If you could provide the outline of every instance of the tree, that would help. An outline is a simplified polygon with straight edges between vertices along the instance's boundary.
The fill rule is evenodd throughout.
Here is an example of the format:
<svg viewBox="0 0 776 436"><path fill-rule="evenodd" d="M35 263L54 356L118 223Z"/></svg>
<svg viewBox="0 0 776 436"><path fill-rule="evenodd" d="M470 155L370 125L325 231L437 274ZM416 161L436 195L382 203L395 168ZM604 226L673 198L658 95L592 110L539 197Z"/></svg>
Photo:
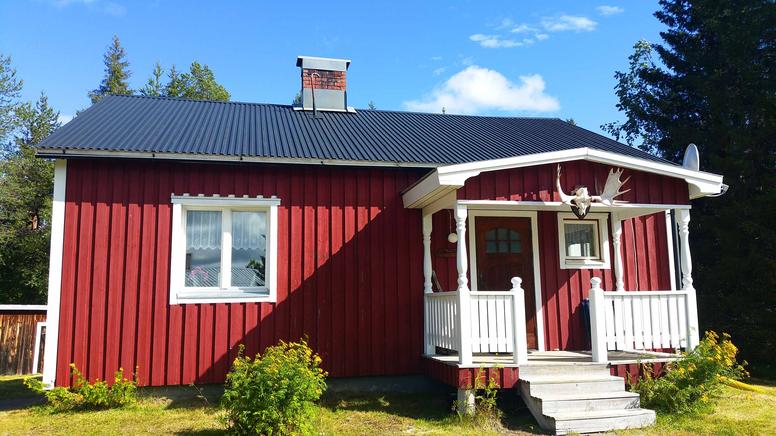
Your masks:
<svg viewBox="0 0 776 436"><path fill-rule="evenodd" d="M228 101L230 97L229 92L221 85L216 81L215 76L211 69L206 65L202 65L195 60L190 66L189 72L181 75L182 80L185 84L182 97L196 99L219 101Z"/></svg>
<svg viewBox="0 0 776 436"><path fill-rule="evenodd" d="M301 90L297 92L292 102L292 106L301 106L302 104L302 92Z"/></svg>
<svg viewBox="0 0 776 436"><path fill-rule="evenodd" d="M37 144L60 126L59 113L49 106L47 97L43 93L35 104L21 104L16 113L19 125L14 144L6 149L6 158L0 162L0 238L0 297L3 303L46 303L48 264L51 216L51 196L53 189L53 162L35 156Z"/></svg>
<svg viewBox="0 0 776 436"><path fill-rule="evenodd" d="M14 114L19 104L19 99L23 84L22 80L17 77L15 68L13 68L10 57L0 53L0 144L5 144L7 136L15 127L17 120Z"/></svg>
<svg viewBox="0 0 776 436"><path fill-rule="evenodd" d="M368 103L368 109L371 110L375 110L376 108L376 106L373 100L370 100Z"/></svg>
<svg viewBox="0 0 776 436"><path fill-rule="evenodd" d="M161 64L158 62L156 62L151 76L144 87L139 90L140 94L146 96L160 96L164 94L165 88L162 83L163 71Z"/></svg>
<svg viewBox="0 0 776 436"><path fill-rule="evenodd" d="M164 95L168 97L181 97L183 96L186 84L180 73L179 73L176 68L173 64L168 75L168 82L165 88Z"/></svg>
<svg viewBox="0 0 776 436"><path fill-rule="evenodd" d="M132 93L129 87L128 80L131 75L129 68L129 63L126 59L126 53L124 49L120 44L119 37L114 35L112 43L108 48L104 56L105 75L99 87L88 94L93 104L97 102L105 95L108 94L131 95Z"/></svg>
<svg viewBox="0 0 776 436"><path fill-rule="evenodd" d="M776 173L776 5L768 0L738 0L727 2L707 0L660 0L661 10L654 15L667 27L659 44L637 43L629 60L629 71L616 73L618 106L625 116L625 121L602 126L615 135L674 162L680 162L686 145L692 141L700 149L701 169L722 174L731 188L720 198L696 200L693 205L691 227L694 284L697 291L702 328L730 331L756 372L772 364L776 342L776 300L773 295L776 284Z"/></svg>

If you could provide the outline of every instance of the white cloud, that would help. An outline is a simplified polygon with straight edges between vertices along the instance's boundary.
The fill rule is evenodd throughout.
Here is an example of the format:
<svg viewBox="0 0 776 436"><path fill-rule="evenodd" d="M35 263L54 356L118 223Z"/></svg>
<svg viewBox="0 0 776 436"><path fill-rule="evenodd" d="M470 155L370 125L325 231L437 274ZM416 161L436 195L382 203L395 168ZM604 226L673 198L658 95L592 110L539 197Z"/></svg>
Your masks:
<svg viewBox="0 0 776 436"><path fill-rule="evenodd" d="M64 8L73 5L80 5L93 10L97 10L105 14L118 17L119 16L124 16L128 9L123 5L113 1L89 0L50 0L51 4L58 8Z"/></svg>
<svg viewBox="0 0 776 436"><path fill-rule="evenodd" d="M624 8L618 6L603 5L596 7L596 9L600 15L607 16L619 14L624 12Z"/></svg>
<svg viewBox="0 0 776 436"><path fill-rule="evenodd" d="M463 57L460 61L462 65L467 66L472 65L474 62L474 58L471 56L466 56L468 57Z"/></svg>
<svg viewBox="0 0 776 436"><path fill-rule="evenodd" d="M72 120L75 117L72 115L62 114L60 113L58 117L58 121L63 125Z"/></svg>
<svg viewBox="0 0 776 436"><path fill-rule="evenodd" d="M441 112L443 106L448 113L473 114L489 110L547 112L559 110L560 105L557 99L545 93L545 83L543 78L537 74L518 77L520 82L513 82L497 71L472 65L454 75L422 99L404 102L404 106L410 110L426 112Z"/></svg>
<svg viewBox="0 0 776 436"><path fill-rule="evenodd" d="M529 25L525 23L522 23L509 30L513 33L535 33L539 31L537 30L540 30L533 26Z"/></svg>
<svg viewBox="0 0 776 436"><path fill-rule="evenodd" d="M542 27L547 31L552 32L573 31L577 32L590 31L594 31L598 23L588 18L581 16L561 15L556 17L546 17L541 20Z"/></svg>
<svg viewBox="0 0 776 436"><path fill-rule="evenodd" d="M503 38L497 35L474 34L470 36L470 40L477 42L483 47L488 48L509 48L521 46L525 45L525 41L518 41L513 39L509 39Z"/></svg>
<svg viewBox="0 0 776 436"><path fill-rule="evenodd" d="M443 59L442 56L432 56L430 59L430 60L435 61L439 61Z"/></svg>
<svg viewBox="0 0 776 436"><path fill-rule="evenodd" d="M440 75L443 73L447 70L447 67L440 67L433 70L433 75L438 76L436 75Z"/></svg>
<svg viewBox="0 0 776 436"><path fill-rule="evenodd" d="M549 38L549 35L545 33L537 33L536 35L535 33L535 38L540 41L545 40Z"/></svg>

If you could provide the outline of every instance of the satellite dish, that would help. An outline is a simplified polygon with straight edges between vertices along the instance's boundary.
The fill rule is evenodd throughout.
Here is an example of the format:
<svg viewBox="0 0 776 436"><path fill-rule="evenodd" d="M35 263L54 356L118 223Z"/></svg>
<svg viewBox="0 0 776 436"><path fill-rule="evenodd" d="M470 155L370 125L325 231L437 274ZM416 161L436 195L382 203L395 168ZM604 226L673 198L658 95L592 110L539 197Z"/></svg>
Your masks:
<svg viewBox="0 0 776 436"><path fill-rule="evenodd" d="M691 143L686 147L684 154L683 163L683 167L691 170L698 171L700 166L700 161L698 148L695 144Z"/></svg>

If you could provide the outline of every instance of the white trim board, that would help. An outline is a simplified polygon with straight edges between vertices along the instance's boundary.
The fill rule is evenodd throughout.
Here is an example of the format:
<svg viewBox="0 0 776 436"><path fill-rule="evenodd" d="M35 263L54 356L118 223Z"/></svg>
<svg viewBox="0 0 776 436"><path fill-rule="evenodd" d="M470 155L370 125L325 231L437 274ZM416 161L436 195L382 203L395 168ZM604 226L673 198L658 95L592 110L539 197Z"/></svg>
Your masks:
<svg viewBox="0 0 776 436"><path fill-rule="evenodd" d="M518 211L469 209L467 223L468 229L469 245L470 279L472 292L478 292L477 280L476 219L477 216L499 217L516 217L529 218L531 224L534 285L535 314L537 339L537 348L540 352L545 350L544 326L543 321L541 289L541 273L538 234L538 220L536 211ZM510 287L509 283L504 286Z"/></svg>
<svg viewBox="0 0 776 436"><path fill-rule="evenodd" d="M0 311L46 311L48 307L47 305L34 305L12 304L0 304Z"/></svg>
<svg viewBox="0 0 776 436"><path fill-rule="evenodd" d="M67 168L67 161L59 158L55 161L54 172L54 183L52 209L48 291L48 301L47 305L45 354L42 383L48 388L52 388L55 383L58 348L58 338L62 274L65 210L65 203Z"/></svg>
<svg viewBox="0 0 776 436"><path fill-rule="evenodd" d="M609 215L605 213L588 213L584 220L579 220L572 212L557 212L558 242L560 269L602 269L606 270L611 268L610 253L609 228ZM591 260L587 260L568 258L566 254L565 239L565 230L564 225L565 221L573 218L575 222L584 223L591 223L596 227L595 236L597 240L599 255L600 259Z"/></svg>
<svg viewBox="0 0 776 436"><path fill-rule="evenodd" d="M696 171L672 164L584 147L574 149L536 154L438 167L403 194L404 206L410 208L422 208L427 204L429 198L438 198L439 192L460 189L469 178L477 176L483 172L542 165L574 160L583 160L683 179L689 184L690 199L719 194L723 191L723 176L701 171Z"/></svg>

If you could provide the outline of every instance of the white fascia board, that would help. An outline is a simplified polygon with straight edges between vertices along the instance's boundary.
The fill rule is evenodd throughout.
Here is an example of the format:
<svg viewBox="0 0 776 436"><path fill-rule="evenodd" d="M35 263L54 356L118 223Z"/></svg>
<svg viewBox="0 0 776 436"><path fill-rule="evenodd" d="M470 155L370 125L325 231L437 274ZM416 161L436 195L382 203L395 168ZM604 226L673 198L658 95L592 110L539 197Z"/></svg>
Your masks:
<svg viewBox="0 0 776 436"><path fill-rule="evenodd" d="M548 164L574 160L585 160L682 179L689 184L690 199L718 194L723 190L723 179L721 175L687 169L679 166L646 159L631 157L616 153L582 147L576 149L536 154L438 167L415 186L404 194L405 207L422 207L427 203L426 199L430 194L438 199L438 191L443 187L457 189L463 186L467 179L477 176L483 172Z"/></svg>
<svg viewBox="0 0 776 436"><path fill-rule="evenodd" d="M48 307L47 305L35 305L13 304L0 304L0 311L46 311Z"/></svg>

